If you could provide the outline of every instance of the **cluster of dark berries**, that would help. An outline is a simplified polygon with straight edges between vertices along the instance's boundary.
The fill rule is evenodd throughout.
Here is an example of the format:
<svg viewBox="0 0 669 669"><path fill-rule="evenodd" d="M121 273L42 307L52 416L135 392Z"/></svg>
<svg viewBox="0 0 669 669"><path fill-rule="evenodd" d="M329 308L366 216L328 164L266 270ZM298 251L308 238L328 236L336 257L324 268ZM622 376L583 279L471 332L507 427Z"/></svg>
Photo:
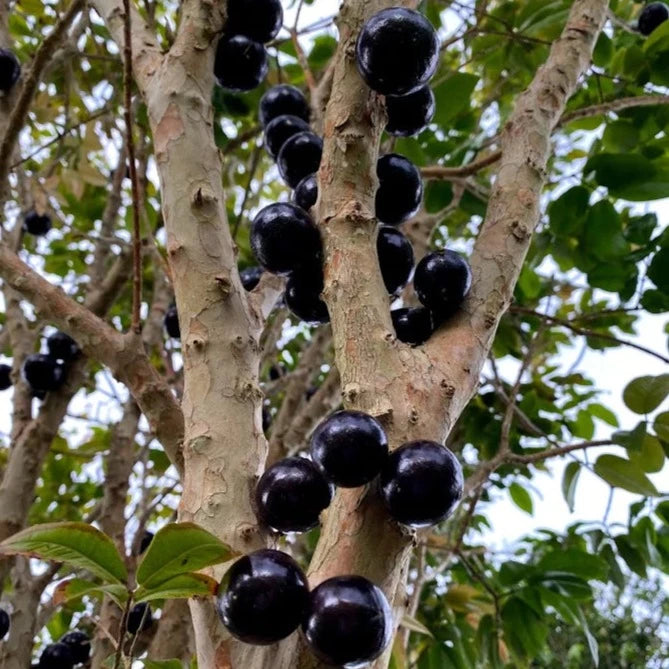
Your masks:
<svg viewBox="0 0 669 669"><path fill-rule="evenodd" d="M52 221L50 216L46 213L42 214L37 213L34 209L24 215L23 228L24 232L28 233L34 236L45 236L50 230L52 226Z"/></svg>
<svg viewBox="0 0 669 669"><path fill-rule="evenodd" d="M227 19L224 33L218 44L215 57L214 74L220 86L229 90L238 92L252 90L261 84L267 74L269 68L268 55L264 45L274 39L280 30L283 19L283 10L279 0L229 0L227 4Z"/></svg>
<svg viewBox="0 0 669 669"><path fill-rule="evenodd" d="M6 94L12 89L20 77L21 71L20 63L14 53L8 49L0 48L0 92Z"/></svg>
<svg viewBox="0 0 669 669"><path fill-rule="evenodd" d="M34 396L43 400L47 392L58 390L66 382L68 367L80 353L79 347L71 337L63 332L58 331L47 338L47 344L48 354L34 354L27 356L23 364L23 376L30 387Z"/></svg>
<svg viewBox="0 0 669 669"><path fill-rule="evenodd" d="M87 663L90 657L91 645L89 636L85 633L78 630L66 633L58 642L46 646L41 655L37 666L41 669L72 669L74 666Z"/></svg>
<svg viewBox="0 0 669 669"><path fill-rule="evenodd" d="M645 6L639 16L638 23L638 29L641 34L645 36L649 35L663 23L669 19L669 8L665 3L659 2L653 2Z"/></svg>

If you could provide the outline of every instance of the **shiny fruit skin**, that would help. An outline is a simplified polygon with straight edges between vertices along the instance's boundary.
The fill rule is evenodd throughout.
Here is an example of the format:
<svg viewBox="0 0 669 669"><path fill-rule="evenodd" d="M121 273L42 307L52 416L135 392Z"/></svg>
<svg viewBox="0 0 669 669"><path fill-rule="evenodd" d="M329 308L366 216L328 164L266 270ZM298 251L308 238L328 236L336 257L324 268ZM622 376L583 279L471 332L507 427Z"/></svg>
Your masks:
<svg viewBox="0 0 669 669"><path fill-rule="evenodd" d="M270 528L279 532L304 532L318 525L320 513L329 506L332 498L333 490L316 465L308 459L297 457L287 457L270 466L260 479L256 488L255 497L258 516L262 523Z"/></svg>
<svg viewBox="0 0 669 669"><path fill-rule="evenodd" d="M258 266L250 266L240 271L240 278L243 288L248 292L253 291L260 281L264 270Z"/></svg>
<svg viewBox="0 0 669 669"><path fill-rule="evenodd" d="M309 215L302 209L291 203L276 203L266 207L259 212L254 219L251 232L251 246L258 261L267 271L277 274L287 274L321 257L322 249L320 234Z"/></svg>
<svg viewBox="0 0 669 669"><path fill-rule="evenodd" d="M639 16L638 23L638 28L640 33L645 36L649 35L658 27L669 18L669 7L664 3L660 2L657 2L646 5Z"/></svg>
<svg viewBox="0 0 669 669"><path fill-rule="evenodd" d="M384 593L375 585L361 576L338 576L324 581L311 592L309 603L309 612L302 625L303 632L311 649L318 658L327 664L348 667L362 666L378 657L390 642L393 632L392 612Z"/></svg>
<svg viewBox="0 0 669 669"><path fill-rule="evenodd" d="M334 413L320 424L311 437L310 448L313 461L321 468L327 478L338 487L352 488L361 486L370 482L378 475L388 455L388 444L386 435L381 425L371 416L362 412L345 410Z"/></svg>
<svg viewBox="0 0 669 669"><path fill-rule="evenodd" d="M247 643L258 645L272 644L288 636L298 627L307 607L309 596L308 584L305 574L290 556L280 551L263 549L242 557L229 570L220 586L217 601L217 610L223 623L233 636Z"/></svg>
<svg viewBox="0 0 669 669"><path fill-rule="evenodd" d="M51 218L48 214L40 215L36 211L31 211L26 214L24 218L23 229L26 232L34 236L45 236L50 230L52 226Z"/></svg>
<svg viewBox="0 0 669 669"><path fill-rule="evenodd" d="M12 369L10 365L4 364L0 364L0 391L5 390L12 386L11 373Z"/></svg>
<svg viewBox="0 0 669 669"><path fill-rule="evenodd" d="M142 555L149 547L155 535L152 531L145 530L142 537L140 544L138 548L138 555Z"/></svg>
<svg viewBox="0 0 669 669"><path fill-rule="evenodd" d="M423 196L423 185L420 173L413 163L403 156L396 154L387 154L379 158L377 165L377 173L379 184L375 199L376 216L380 222L392 225L396 225L403 222L415 214L419 207Z"/></svg>
<svg viewBox="0 0 669 669"><path fill-rule="evenodd" d="M40 657L38 664L39 669L72 669L75 663L70 647L63 643L60 642L48 645L44 649Z"/></svg>
<svg viewBox="0 0 669 669"><path fill-rule="evenodd" d="M415 10L395 7L382 10L369 19L360 32L356 45L356 57L358 68L363 78L370 88L380 94L400 96L409 94L427 83L436 71L439 58L439 42L435 30L427 19Z"/></svg>
<svg viewBox="0 0 669 669"><path fill-rule="evenodd" d="M0 642L6 636L10 628L10 618L8 613L4 609L0 608Z"/></svg>
<svg viewBox="0 0 669 669"><path fill-rule="evenodd" d="M60 331L55 332L47 338L47 348L50 356L55 359L59 359L65 362L71 361L79 355L80 350L75 340L65 333Z"/></svg>
<svg viewBox="0 0 669 669"><path fill-rule="evenodd" d="M318 171L322 157L323 143L322 139L309 130L295 135L285 142L277 158L277 164L282 178L291 188L295 189L302 179Z"/></svg>
<svg viewBox="0 0 669 669"><path fill-rule="evenodd" d="M449 314L455 311L462 303L470 290L472 279L471 270L468 264L460 254L449 250L445 250L428 254L418 263L414 276L414 288L417 295L422 304L434 311Z"/></svg>
<svg viewBox="0 0 669 669"><path fill-rule="evenodd" d="M56 390L62 386L65 380L65 372L62 364L59 363L48 355L40 354L34 354L27 357L24 362L23 369L23 374L27 382L33 390L48 392Z"/></svg>
<svg viewBox="0 0 669 669"><path fill-rule="evenodd" d="M462 469L456 457L450 450L438 443L429 441L415 441L403 445L391 453L381 473L380 480L381 495L391 516L398 522L407 526L418 528L433 525L447 518L452 512L462 496L464 483Z"/></svg>
<svg viewBox="0 0 669 669"><path fill-rule="evenodd" d="M425 343L433 333L435 329L433 319L429 310L423 307L416 307L414 308L400 308L391 311L391 317L397 338L404 343L416 346Z"/></svg>
<svg viewBox="0 0 669 669"><path fill-rule="evenodd" d="M87 662L90 656L91 646L91 642L89 636L85 633L78 630L74 630L63 635L59 641L69 647L75 664L82 664Z"/></svg>
<svg viewBox="0 0 669 669"><path fill-rule="evenodd" d="M220 40L217 47L214 68L214 74L219 85L227 90L239 92L252 90L261 84L265 78L269 68L268 56L264 46L242 35L229 36L225 35Z"/></svg>
<svg viewBox="0 0 669 669"><path fill-rule="evenodd" d="M128 633L135 635L149 628L153 624L152 612L149 604L145 602L142 602L135 605L129 612L127 623L127 629Z"/></svg>
<svg viewBox="0 0 669 669"><path fill-rule="evenodd" d="M177 309L175 305L171 305L166 312L164 320L164 327L169 337L176 339L180 339L180 328Z"/></svg>
<svg viewBox="0 0 669 669"><path fill-rule="evenodd" d="M318 186L317 177L314 173L303 178L294 189L292 197L294 203L296 204L306 211L308 211L316 204L318 196Z"/></svg>
<svg viewBox="0 0 669 669"><path fill-rule="evenodd" d="M394 295L408 283L414 264L414 257L413 248L407 237L400 231L390 226L381 226L378 233L377 242L377 251L380 269L388 294Z"/></svg>
<svg viewBox="0 0 669 669"><path fill-rule="evenodd" d="M388 120L385 131L394 136L404 137L417 135L428 126L434 116L436 107L435 98L431 88L426 85L405 96L386 96L386 107Z"/></svg>
<svg viewBox="0 0 669 669"><path fill-rule="evenodd" d="M285 295L285 301L290 311L302 321L311 324L322 324L331 321L326 303L322 300L323 282L322 269L318 268L294 272L290 275L286 284Z"/></svg>
<svg viewBox="0 0 669 669"><path fill-rule="evenodd" d="M289 115L296 116L308 122L310 117L310 109L305 97L300 90L293 86L286 84L281 84L271 88L262 96L259 107L259 120L262 126L266 127L270 121L279 116L284 115Z"/></svg>
<svg viewBox="0 0 669 669"><path fill-rule="evenodd" d="M243 35L256 42L265 44L273 40L281 29L283 18L283 11L280 0L227 0L227 20L225 29L228 34Z"/></svg>
<svg viewBox="0 0 669 669"><path fill-rule="evenodd" d="M21 66L16 56L11 50L0 48L0 91L6 93L15 85L19 78L21 73Z"/></svg>
<svg viewBox="0 0 669 669"><path fill-rule="evenodd" d="M296 134L310 131L310 127L308 123L297 116L284 115L275 118L266 126L264 136L264 144L267 151L271 158L275 159L286 141Z"/></svg>

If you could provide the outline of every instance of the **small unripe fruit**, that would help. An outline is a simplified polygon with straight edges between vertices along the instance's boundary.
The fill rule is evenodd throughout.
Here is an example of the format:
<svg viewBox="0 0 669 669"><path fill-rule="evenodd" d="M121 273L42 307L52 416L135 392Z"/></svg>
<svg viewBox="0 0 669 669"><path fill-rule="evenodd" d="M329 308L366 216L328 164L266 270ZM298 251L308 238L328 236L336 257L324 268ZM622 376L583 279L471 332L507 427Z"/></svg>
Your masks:
<svg viewBox="0 0 669 669"><path fill-rule="evenodd" d="M47 645L44 649L40 657L38 665L39 669L73 669L75 662L70 647L63 643L58 642L53 644Z"/></svg>
<svg viewBox="0 0 669 669"><path fill-rule="evenodd" d="M284 115L289 115L296 116L308 122L310 115L309 106L305 97L300 90L293 86L285 84L281 84L271 88L262 96L259 107L259 119L262 126L266 127L270 121L279 116Z"/></svg>
<svg viewBox="0 0 669 669"><path fill-rule="evenodd" d="M65 373L63 365L59 363L50 356L42 354L34 354L27 357L24 362L23 369L23 374L26 381L33 390L47 392L56 390L62 386L65 380Z"/></svg>
<svg viewBox="0 0 669 669"><path fill-rule="evenodd" d="M149 604L145 602L142 602L135 605L129 612L127 623L127 628L128 633L135 635L149 628L153 624L152 612Z"/></svg>
<svg viewBox="0 0 669 669"><path fill-rule="evenodd" d="M41 215L34 211L30 211L24 216L23 230L26 232L35 236L45 236L50 230L52 226L51 217L47 214Z"/></svg>
<svg viewBox="0 0 669 669"><path fill-rule="evenodd" d="M50 335L47 339L47 346L49 354L52 358L68 362L79 356L80 350L75 340L64 332L58 331Z"/></svg>
<svg viewBox="0 0 669 669"><path fill-rule="evenodd" d="M318 184L316 175L312 174L302 179L295 188L293 195L293 201L299 206L306 211L308 211L316 204L318 196Z"/></svg>
<svg viewBox="0 0 669 669"><path fill-rule="evenodd" d="M320 267L302 271L294 272L290 275L286 284L285 295L285 302L292 313L304 322L312 324L320 324L329 322L330 318L326 303L322 300L323 282L322 269Z"/></svg>
<svg viewBox="0 0 669 669"><path fill-rule="evenodd" d="M411 217L419 209L423 194L423 184L419 170L406 157L396 154L386 154L379 159L377 165L377 173L379 185L375 198L376 215L379 221L393 225L401 223Z"/></svg>
<svg viewBox="0 0 669 669"><path fill-rule="evenodd" d="M404 343L416 346L422 344L427 341L435 330L433 318L429 310L423 307L418 307L414 308L404 308L396 309L391 311L391 317L397 338Z"/></svg>
<svg viewBox="0 0 669 669"><path fill-rule="evenodd" d="M322 157L323 145L322 139L309 130L294 135L285 142L277 158L277 165L282 178L292 188L296 188L302 179L318 171Z"/></svg>
<svg viewBox="0 0 669 669"><path fill-rule="evenodd" d="M263 45L242 35L229 36L225 35L220 40L217 47L214 68L214 73L219 85L226 89L239 92L252 90L261 84L265 77L269 68L267 52Z"/></svg>
<svg viewBox="0 0 669 669"><path fill-rule="evenodd" d="M0 608L0 642L6 636L10 628L10 618L8 613L4 609Z"/></svg>
<svg viewBox="0 0 669 669"><path fill-rule="evenodd" d="M0 364L0 391L8 389L12 385L11 376L12 367L6 364Z"/></svg>
<svg viewBox="0 0 669 669"><path fill-rule="evenodd" d="M438 443L429 441L416 441L405 444L390 454L381 473L380 480L381 494L390 514L397 522L415 528L424 527L436 524L449 516L463 495L463 476L462 469L456 457L450 450Z"/></svg>
<svg viewBox="0 0 669 669"><path fill-rule="evenodd" d="M638 28L642 35L647 36L651 34L657 27L669 19L669 8L665 3L659 2L656 2L646 5L639 16L638 23Z"/></svg>
<svg viewBox="0 0 669 669"><path fill-rule="evenodd" d="M384 593L375 585L361 576L338 576L325 581L312 591L309 600L309 611L302 628L310 648L319 659L330 665L349 667L361 666L377 658L389 644L393 634L392 613Z"/></svg>
<svg viewBox="0 0 669 669"><path fill-rule="evenodd" d="M318 525L320 513L329 506L333 493L332 488L316 465L308 459L297 457L287 457L269 467L258 482L255 495L256 506L259 518L266 526L279 532L304 532Z"/></svg>
<svg viewBox="0 0 669 669"><path fill-rule="evenodd" d="M390 226L382 226L379 230L377 240L377 252L381 273L388 293L392 295L396 293L408 283L414 263L414 255L411 243L402 232Z"/></svg>
<svg viewBox="0 0 669 669"><path fill-rule="evenodd" d="M226 574L219 589L217 607L221 620L233 636L247 643L262 645L272 644L290 635L299 625L305 612L309 596L307 579L302 570L290 556L280 551L264 549L256 551L239 559Z"/></svg>
<svg viewBox="0 0 669 669"><path fill-rule="evenodd" d="M227 0L227 20L225 29L228 34L243 35L259 43L267 43L274 39L280 30L283 19L283 11L280 0Z"/></svg>
<svg viewBox="0 0 669 669"><path fill-rule="evenodd" d="M169 337L176 339L180 339L180 329L176 305L171 305L167 310L164 319L164 323L165 329Z"/></svg>
<svg viewBox="0 0 669 669"><path fill-rule="evenodd" d="M19 62L12 50L0 48L0 91L6 93L15 85L19 78L21 73L21 67Z"/></svg>
<svg viewBox="0 0 669 669"><path fill-rule="evenodd" d="M386 107L388 119L385 131L394 136L411 136L419 134L431 121L435 113L435 99L432 90L427 85L405 96L387 96L386 101Z"/></svg>
<svg viewBox="0 0 669 669"><path fill-rule="evenodd" d="M91 646L91 642L89 636L85 633L79 630L75 630L65 634L59 641L69 647L75 664L83 664L87 662L90 656Z"/></svg>
<svg viewBox="0 0 669 669"><path fill-rule="evenodd" d="M414 276L414 289L421 303L433 311L448 315L454 312L463 302L471 287L472 277L469 265L459 253L448 250L428 254L418 263Z"/></svg>
<svg viewBox="0 0 669 669"><path fill-rule="evenodd" d="M243 288L248 292L253 291L260 281L263 271L262 267L256 266L251 266L240 271L240 277Z"/></svg>

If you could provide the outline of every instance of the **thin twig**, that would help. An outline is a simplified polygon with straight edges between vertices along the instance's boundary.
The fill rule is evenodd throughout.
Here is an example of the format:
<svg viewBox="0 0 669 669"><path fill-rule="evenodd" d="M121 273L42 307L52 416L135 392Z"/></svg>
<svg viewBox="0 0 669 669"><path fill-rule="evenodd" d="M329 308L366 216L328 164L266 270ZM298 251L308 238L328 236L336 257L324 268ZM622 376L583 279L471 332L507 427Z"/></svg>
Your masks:
<svg viewBox="0 0 669 669"><path fill-rule="evenodd" d="M249 177L240 208L232 233L233 241L237 239L236 238L240 224L244 216L255 176L260 160L261 152L261 148L260 144L257 144L251 157L251 163L248 170Z"/></svg>
<svg viewBox="0 0 669 669"><path fill-rule="evenodd" d="M114 665L114 669L119 669L123 652L123 643L126 631L129 614L132 601L132 596L128 592L128 597L121 621L119 629L117 645Z"/></svg>

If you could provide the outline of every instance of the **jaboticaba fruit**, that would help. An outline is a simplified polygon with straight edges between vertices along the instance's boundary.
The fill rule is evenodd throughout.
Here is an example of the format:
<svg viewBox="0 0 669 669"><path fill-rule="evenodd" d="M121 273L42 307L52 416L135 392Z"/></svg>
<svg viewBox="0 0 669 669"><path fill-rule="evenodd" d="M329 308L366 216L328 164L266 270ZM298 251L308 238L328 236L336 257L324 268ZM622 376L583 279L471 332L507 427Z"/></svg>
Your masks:
<svg viewBox="0 0 669 669"><path fill-rule="evenodd" d="M409 9L396 7L382 10L372 17L363 27L359 35L356 46L357 64L362 77L373 90L384 95L407 95L427 83L436 71L439 55L439 42L436 32L428 20L419 12Z"/></svg>
<svg viewBox="0 0 669 669"><path fill-rule="evenodd" d="M75 340L65 333L61 331L57 331L47 338L47 348L51 357L62 360L66 362L70 361L79 355L80 350Z"/></svg>
<svg viewBox="0 0 669 669"><path fill-rule="evenodd" d="M435 99L432 90L427 85L405 96L387 96L386 101L386 107L388 119L386 130L389 134L396 136L411 136L416 135L426 128L434 116L435 112Z"/></svg>
<svg viewBox="0 0 669 669"><path fill-rule="evenodd" d="M0 91L7 93L13 87L20 77L21 69L19 61L11 50L0 48Z"/></svg>
<svg viewBox="0 0 669 669"><path fill-rule="evenodd" d="M414 276L414 288L417 295L422 304L434 311L448 316L459 307L470 290L472 277L469 265L457 252L447 250L427 254L418 264Z"/></svg>
<svg viewBox="0 0 669 669"><path fill-rule="evenodd" d="M290 115L299 117L308 122L310 115L309 106L305 97L300 90L293 86L285 84L281 84L271 88L262 96L259 107L259 119L263 127L267 126L271 120L282 115Z"/></svg>
<svg viewBox="0 0 669 669"><path fill-rule="evenodd" d="M316 656L327 664L348 667L360 666L373 660L380 655L390 642L393 630L392 613L384 593L375 585L361 576L338 576L324 581L311 592L308 613L302 625L308 644Z"/></svg>
<svg viewBox="0 0 669 669"><path fill-rule="evenodd" d="M269 407L263 405L262 412L262 428L265 433L271 425L272 417Z"/></svg>
<svg viewBox="0 0 669 669"><path fill-rule="evenodd" d="M306 323L317 324L327 323L330 319L326 303L322 300L321 295L324 287L322 269L319 262L318 267L302 269L291 273L286 284L285 295L286 304L293 314Z"/></svg>
<svg viewBox="0 0 669 669"><path fill-rule="evenodd" d="M255 499L259 519L270 528L280 532L304 532L318 525L320 513L330 505L333 492L332 488L316 465L308 459L297 457L289 457L279 461L267 469L259 481L256 490Z"/></svg>
<svg viewBox="0 0 669 669"><path fill-rule="evenodd" d="M379 230L377 240L377 251L381 273L387 290L390 295L394 294L404 287L409 280L414 263L414 257L412 245L402 232L390 226L382 226Z"/></svg>
<svg viewBox="0 0 669 669"><path fill-rule="evenodd" d="M138 550L139 555L143 554L149 547L155 535L152 531L145 530L142 536Z"/></svg>
<svg viewBox="0 0 669 669"><path fill-rule="evenodd" d="M647 4L639 15L638 26L639 31L645 36L649 35L661 24L669 19L669 8L665 3L659 2Z"/></svg>
<svg viewBox="0 0 669 669"><path fill-rule="evenodd" d="M435 328L432 316L429 310L423 307L416 307L414 308L400 308L391 311L391 317L397 338L404 343L410 344L415 346L423 343L427 341L433 333Z"/></svg>
<svg viewBox="0 0 669 669"><path fill-rule="evenodd" d="M278 155L277 162L280 174L284 180L291 188L295 188L303 178L318 171L322 155L323 143L321 138L308 130L294 135L286 141Z"/></svg>
<svg viewBox="0 0 669 669"><path fill-rule="evenodd" d="M463 475L461 467L455 456L450 450L438 443L429 441L416 441L405 444L390 454L381 472L380 481L382 496L391 516L398 522L411 527L424 527L436 524L449 516L463 495Z"/></svg>
<svg viewBox="0 0 669 669"><path fill-rule="evenodd" d="M8 613L4 609L0 608L0 642L6 636L10 628L10 618Z"/></svg>
<svg viewBox="0 0 669 669"><path fill-rule="evenodd" d="M180 339L180 329L178 315L176 305L171 305L167 310L165 315L164 322L165 330L169 336L176 339Z"/></svg>
<svg viewBox="0 0 669 669"><path fill-rule="evenodd" d="M309 131L310 127L308 123L299 117L290 115L283 115L272 119L265 128L264 139L265 146L270 157L275 158L278 154L286 141L295 134L302 132Z"/></svg>
<svg viewBox="0 0 669 669"><path fill-rule="evenodd" d="M264 270L258 266L251 266L240 271L240 277L243 288L247 291L251 291L258 285Z"/></svg>
<svg viewBox="0 0 669 669"><path fill-rule="evenodd" d="M320 234L309 215L301 208L291 203L276 203L266 207L257 214L252 224L251 237L251 245L257 260L267 271L278 274L287 274L315 261L322 256L322 248Z"/></svg>
<svg viewBox="0 0 669 669"><path fill-rule="evenodd" d="M262 44L242 35L236 35L232 36L224 35L218 43L215 60L214 73L219 85L229 90L236 91L246 91L256 88L264 80L269 66L267 52Z"/></svg>
<svg viewBox="0 0 669 669"><path fill-rule="evenodd" d="M296 204L306 211L308 211L316 204L318 196L318 186L316 174L311 174L300 181L294 190L292 198L295 203Z"/></svg>
<svg viewBox="0 0 669 669"><path fill-rule="evenodd" d="M420 173L413 163L403 156L396 154L386 154L379 159L377 165L377 173L379 184L375 199L376 218L381 222L393 225L399 224L412 216L419 209L423 194L423 185Z"/></svg>
<svg viewBox="0 0 669 669"><path fill-rule="evenodd" d="M217 607L221 620L233 636L247 643L262 645L272 644L288 636L297 629L305 613L309 597L308 583L305 575L296 562L287 554L276 550L262 549L240 558L225 575L219 588Z"/></svg>
<svg viewBox="0 0 669 669"><path fill-rule="evenodd" d="M26 357L23 366L23 374L27 382L33 390L48 392L56 390L61 387L65 379L65 373L63 365L59 363L50 356L42 354L34 354Z"/></svg>
<svg viewBox="0 0 669 669"><path fill-rule="evenodd" d="M25 216L23 226L24 231L35 236L43 236L48 233L52 226L51 217L47 214L41 215L34 211L30 211Z"/></svg>
<svg viewBox="0 0 669 669"><path fill-rule="evenodd" d="M72 669L75 663L70 647L63 643L58 643L47 645L44 649L40 657L38 665L39 669Z"/></svg>
<svg viewBox="0 0 669 669"><path fill-rule="evenodd" d="M90 656L91 644L89 636L85 633L79 630L75 630L65 634L60 640L60 643L67 645L70 649L75 664L82 664L87 662Z"/></svg>
<svg viewBox="0 0 669 669"><path fill-rule="evenodd" d="M0 364L0 391L8 389L12 385L11 376L12 367L6 364Z"/></svg>
<svg viewBox="0 0 669 669"><path fill-rule="evenodd" d="M129 612L127 623L127 631L131 634L135 635L147 629L151 626L153 621L151 608L146 601L135 605Z"/></svg>
<svg viewBox="0 0 669 669"><path fill-rule="evenodd" d="M283 19L283 12L280 0L227 0L227 20L225 28L227 33L243 35L259 43L267 43L274 39L280 30Z"/></svg>
<svg viewBox="0 0 669 669"><path fill-rule="evenodd" d="M326 477L338 487L357 487L371 482L378 474L388 454L388 446L386 434L380 424L371 416L361 412L343 410L335 413L322 422L311 436L310 449L313 460L323 471Z"/></svg>

